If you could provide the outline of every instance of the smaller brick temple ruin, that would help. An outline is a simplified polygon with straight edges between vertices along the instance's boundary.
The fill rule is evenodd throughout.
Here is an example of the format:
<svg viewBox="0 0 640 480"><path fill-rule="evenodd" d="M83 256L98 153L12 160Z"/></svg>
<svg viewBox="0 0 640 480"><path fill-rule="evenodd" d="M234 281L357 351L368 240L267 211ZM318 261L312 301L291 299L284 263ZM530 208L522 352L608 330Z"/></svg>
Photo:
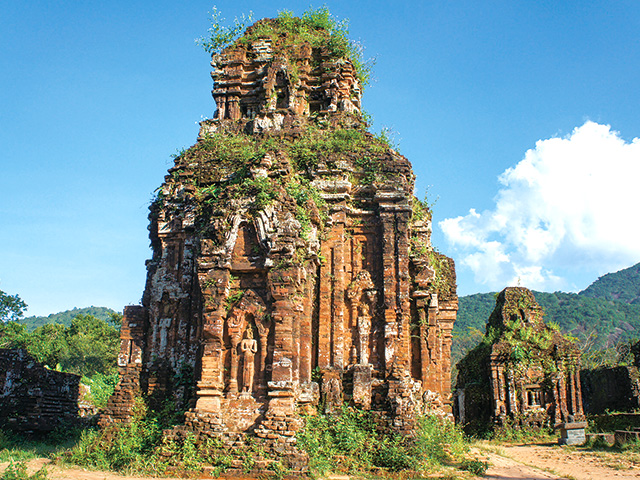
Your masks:
<svg viewBox="0 0 640 480"><path fill-rule="evenodd" d="M78 405L80 376L48 369L29 355L25 349L0 349L0 427L18 431L37 432L47 432L64 425L68 425L78 420Z"/></svg>
<svg viewBox="0 0 640 480"><path fill-rule="evenodd" d="M435 406L450 413L450 364L451 334L458 306L454 263L431 246L431 211L414 196L414 176L409 161L380 137L371 134L360 111L361 85L355 65L329 48L329 36L320 29L312 30L322 42L313 44L286 31L277 20L264 19L249 28L243 38L212 58L216 112L213 119L202 121L197 144L178 155L150 209L150 237L153 250L142 305L125 307L121 333L120 382L99 422L103 426L130 419L136 394L155 400L170 399L186 410L185 423L174 430L222 439L230 446L241 447L246 436L261 442L266 450L296 458L296 434L302 424L300 415L322 404L327 412L339 413L344 404L376 412L383 425L402 433L411 433L419 413Z"/></svg>
<svg viewBox="0 0 640 480"><path fill-rule="evenodd" d="M568 422L579 422L584 420L580 379L580 353L576 346L559 332L557 327L544 324L542 310L531 291L521 287L504 288L498 295L495 308L488 321L485 335L481 343L467 354L458 364L459 373L455 389L454 408L457 421L471 431L481 431L496 425L508 423L516 425L555 426Z"/></svg>

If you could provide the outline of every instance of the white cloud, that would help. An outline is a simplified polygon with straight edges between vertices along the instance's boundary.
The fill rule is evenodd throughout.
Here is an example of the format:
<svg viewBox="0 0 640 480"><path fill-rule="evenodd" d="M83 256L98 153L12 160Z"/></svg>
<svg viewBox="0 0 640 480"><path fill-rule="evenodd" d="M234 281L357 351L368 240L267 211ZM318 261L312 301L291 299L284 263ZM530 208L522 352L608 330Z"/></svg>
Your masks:
<svg viewBox="0 0 640 480"><path fill-rule="evenodd" d="M640 262L640 224L638 210L640 203L640 138L627 143L609 126L588 121L566 137L537 141L535 148L527 151L522 161L499 176L501 187L495 198L495 208L478 213L472 208L467 215L443 220L439 224L451 246L456 250L458 263L472 270L478 283L496 290L519 282L525 287L546 290L568 286L568 272L579 268L604 273Z"/></svg>

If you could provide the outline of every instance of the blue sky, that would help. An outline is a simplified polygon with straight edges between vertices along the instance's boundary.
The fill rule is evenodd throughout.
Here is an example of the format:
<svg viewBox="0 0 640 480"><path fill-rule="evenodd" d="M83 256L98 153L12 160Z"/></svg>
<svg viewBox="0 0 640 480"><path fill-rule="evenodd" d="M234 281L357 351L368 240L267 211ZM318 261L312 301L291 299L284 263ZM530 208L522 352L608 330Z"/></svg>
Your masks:
<svg viewBox="0 0 640 480"><path fill-rule="evenodd" d="M637 215L640 154L640 88L640 2L623 1L571 1L325 2L335 16L349 19L351 37L364 43L366 56L375 56L374 83L364 92L363 107L374 116L374 129L389 127L414 167L418 195L434 202L434 241L437 248L457 260L459 295L500 289L513 282L543 290L580 291L602 274L640 262ZM0 8L0 144L2 148L0 183L0 290L21 296L29 306L28 315L43 315L75 307L98 305L121 310L124 304L139 303L145 283L145 260L150 257L146 212L153 190L160 185L175 151L195 143L198 121L214 114L208 56L193 41L209 29L208 13L215 4L228 21L252 10L255 18L272 17L285 8L302 14L309 2L153 1L56 2L7 0Z"/></svg>

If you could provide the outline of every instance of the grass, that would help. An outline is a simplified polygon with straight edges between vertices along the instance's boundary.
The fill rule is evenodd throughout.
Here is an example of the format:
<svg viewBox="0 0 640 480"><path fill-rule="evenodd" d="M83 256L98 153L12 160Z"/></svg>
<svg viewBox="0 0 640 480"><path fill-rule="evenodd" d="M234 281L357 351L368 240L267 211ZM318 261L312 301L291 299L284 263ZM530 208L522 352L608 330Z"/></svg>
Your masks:
<svg viewBox="0 0 640 480"><path fill-rule="evenodd" d="M588 452L596 456L609 468L620 470L632 468L633 465L640 466L640 441L627 442L622 444L618 443L609 446L601 437L597 437L590 440L583 446L571 447L577 451Z"/></svg>
<svg viewBox="0 0 640 480"><path fill-rule="evenodd" d="M211 440L197 441L193 434L173 441L163 436L163 430L181 421L181 415L170 414L174 410L169 403L157 411L150 410L142 398L137 398L133 418L129 423L118 424L102 430L88 429L83 431L77 443L60 457L62 462L103 470L137 474L162 475L171 470L177 470L183 472L192 472L199 471L202 465L209 465L214 467L219 474L230 465L231 457L218 442Z"/></svg>
<svg viewBox="0 0 640 480"><path fill-rule="evenodd" d="M532 426L513 423L505 423L495 427L490 437L491 441L499 443L539 443L543 442L550 443L555 443L557 440L557 435L552 428Z"/></svg>
<svg viewBox="0 0 640 480"><path fill-rule="evenodd" d="M214 474L221 474L232 465L234 460L241 460L247 472L251 470L256 457L266 458L259 443L250 444L241 452L236 449L232 452L216 439L198 439L189 434L178 439L167 439L162 432L180 421L179 416L170 417L167 407L159 411L151 411L140 397L136 402L134 418L129 424L118 424L103 430L92 428L54 432L48 436L30 439L4 432L0 436L0 461L12 462L11 466L0 480L33 478L37 480L46 478L46 471L27 476L25 464L28 460L39 457L52 458L56 463L78 465L92 469L130 474L163 475L191 475L201 471L203 465L214 466ZM469 454L469 445L460 428L449 421L435 416L420 417L414 436L403 436L383 427L384 419L374 413L353 408L344 407L340 415L334 416L321 414L305 417L306 425L298 434L298 446L308 452L311 472L315 477L331 473L346 473L360 477L422 478L440 474L447 478L465 478L472 474L482 474L488 467L487 463ZM273 475L283 475L288 472L275 458L270 467Z"/></svg>
<svg viewBox="0 0 640 480"><path fill-rule="evenodd" d="M26 462L22 461L17 463L11 462L0 475L0 480L46 480L49 478L46 466L44 466L36 472L30 475L27 471L27 467Z"/></svg>
<svg viewBox="0 0 640 480"><path fill-rule="evenodd" d="M40 457L51 458L72 447L76 443L80 436L82 430L75 428L60 428L47 435L31 436L0 430L0 462L21 462Z"/></svg>
<svg viewBox="0 0 640 480"><path fill-rule="evenodd" d="M292 50L296 46L307 42L313 47L325 47L333 58L351 60L363 88L369 83L375 59L364 60L362 45L348 38L348 19L339 21L331 15L327 6L306 10L301 17L295 17L292 11L284 10L279 12L276 19L257 23L245 31L246 26L252 21L252 13L234 19L233 26L225 25L225 20L215 6L211 14L211 25L208 34L195 41L206 51L211 54L217 54L238 41L246 44L260 38L270 38L272 42L280 44L284 51Z"/></svg>
<svg viewBox="0 0 640 480"><path fill-rule="evenodd" d="M31 474L27 473L27 461L38 458L54 458L73 447L80 437L81 430L77 428L60 428L46 435L30 435L14 433L0 429L0 462L10 463L0 475L0 480L45 480L49 478L46 466Z"/></svg>
<svg viewBox="0 0 640 480"><path fill-rule="evenodd" d="M399 478L423 478L424 475L445 469L452 469L452 474L459 475L466 471L476 474L484 473L488 465L480 460L469 456L469 445L461 430L451 422L436 416L426 416L419 418L415 438L400 435L388 430L380 429L380 420L373 413L344 406L339 416L322 414L306 417L304 429L298 434L299 446L309 454L309 466L313 476L325 476L330 473L365 475L395 475Z"/></svg>
<svg viewBox="0 0 640 480"><path fill-rule="evenodd" d="M32 478L38 480L46 478L46 470L27 477L26 462L39 457L49 458L64 464L73 464L101 470L140 474L162 475L172 469L187 472L199 471L202 464L212 465L220 473L230 465L230 456L214 441L196 442L193 436L189 435L179 440L169 440L163 437L163 430L180 421L181 417L171 413L175 409L168 405L158 411L150 411L142 399L137 399L135 413L133 421L102 430L94 428L61 428L46 435L30 436L0 431L0 462L11 462L0 480Z"/></svg>

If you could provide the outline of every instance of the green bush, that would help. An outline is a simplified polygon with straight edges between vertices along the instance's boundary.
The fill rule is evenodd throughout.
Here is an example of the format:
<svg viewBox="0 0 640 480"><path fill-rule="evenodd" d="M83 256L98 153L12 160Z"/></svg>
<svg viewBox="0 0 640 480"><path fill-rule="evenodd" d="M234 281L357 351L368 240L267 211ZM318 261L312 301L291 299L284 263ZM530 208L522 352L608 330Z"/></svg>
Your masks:
<svg viewBox="0 0 640 480"><path fill-rule="evenodd" d="M22 325L12 322L0 325L0 348L24 348L38 361L43 363L50 368L78 374L90 376L96 373L111 374L117 371L116 360L120 345L119 331L117 327L106 321L93 316L80 314L73 318L69 327L56 323L46 324L30 332Z"/></svg>
<svg viewBox="0 0 640 480"><path fill-rule="evenodd" d="M462 429L451 421L434 415L419 417L416 442L416 453L425 461L434 465L439 464L443 464L462 459L469 449L469 445L463 434Z"/></svg>
<svg viewBox="0 0 640 480"><path fill-rule="evenodd" d="M392 472L405 470L418 471L427 471L443 465L459 465L464 469L480 468L465 456L469 449L461 429L448 420L433 415L419 418L415 438L406 437L378 428L374 415L370 412L344 406L340 415L329 415L323 414L305 417L305 428L298 434L299 446L309 454L311 471L319 476L338 469L346 473L353 473L381 469Z"/></svg>
<svg viewBox="0 0 640 480"><path fill-rule="evenodd" d="M232 456L216 441L208 438L197 442L192 433L183 438L174 440L163 437L159 423L153 419L139 419L127 424L120 424L101 431L95 430L85 430L77 445L64 456L63 460L70 463L102 470L121 472L142 473L150 475L163 475L171 468L183 471L199 471L203 465L214 466L216 475L223 472L231 465Z"/></svg>
<svg viewBox="0 0 640 480"><path fill-rule="evenodd" d="M91 429L83 431L79 443L65 455L65 460L77 464L105 470L124 471L130 469L134 469L146 472L154 471L153 465L155 447L161 444L162 430L157 418L149 415L146 405L142 399L136 399L134 418L128 423L120 423L100 431Z"/></svg>
<svg viewBox="0 0 640 480"><path fill-rule="evenodd" d="M488 462L476 459L469 459L471 460L466 460L461 463L460 467L464 470L469 472L475 475L482 476L485 474L489 467L489 463Z"/></svg>
<svg viewBox="0 0 640 480"><path fill-rule="evenodd" d="M356 471L372 467L376 444L376 436L375 425L369 413L351 408L344 407L340 415L336 416L326 415L309 416L305 418L305 427L298 435L298 443L309 455L311 470L323 475L335 468L336 460L339 456L341 468L347 471Z"/></svg>
<svg viewBox="0 0 640 480"><path fill-rule="evenodd" d="M106 405L108 400L112 395L119 380L119 374L117 372L109 374L97 373L90 377L84 376L82 378L82 383L86 385L90 388L90 401L98 408L104 408Z"/></svg>
<svg viewBox="0 0 640 480"><path fill-rule="evenodd" d="M171 468L183 471L198 471L203 464L215 467L218 474L222 472L231 465L231 456L218 441L210 439L197 440L191 433L182 438L168 440L162 431L183 420L168 403L155 411L149 409L142 398L137 398L133 418L129 423L120 423L101 430L91 429L84 430L76 445L64 454L63 461L70 463L102 470L160 475L165 473Z"/></svg>
<svg viewBox="0 0 640 480"><path fill-rule="evenodd" d="M501 425L496 426L490 434L490 439L500 442L517 442L515 443L549 440L554 441L557 437L552 427L548 425L527 424L526 419L522 417L514 418L507 417Z"/></svg>

